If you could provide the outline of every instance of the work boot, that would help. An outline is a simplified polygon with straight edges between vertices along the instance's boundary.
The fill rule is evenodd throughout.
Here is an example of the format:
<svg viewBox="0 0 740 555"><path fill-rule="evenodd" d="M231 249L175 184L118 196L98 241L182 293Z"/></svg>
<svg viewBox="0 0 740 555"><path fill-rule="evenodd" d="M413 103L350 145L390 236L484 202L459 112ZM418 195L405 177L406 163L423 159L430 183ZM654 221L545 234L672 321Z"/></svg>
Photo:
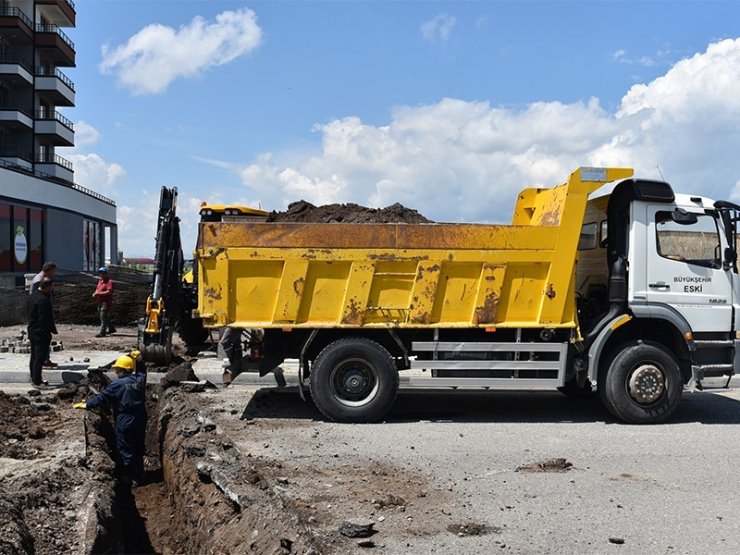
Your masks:
<svg viewBox="0 0 740 555"><path fill-rule="evenodd" d="M117 330L113 327L110 327L108 330L108 334L111 334L116 333Z"/></svg>
<svg viewBox="0 0 740 555"><path fill-rule="evenodd" d="M51 369L58 367L58 364L53 362L49 360L47 360L42 364L42 368Z"/></svg>
<svg viewBox="0 0 740 555"><path fill-rule="evenodd" d="M104 337L106 336L106 333L104 332L100 332L94 336L97 338Z"/></svg>

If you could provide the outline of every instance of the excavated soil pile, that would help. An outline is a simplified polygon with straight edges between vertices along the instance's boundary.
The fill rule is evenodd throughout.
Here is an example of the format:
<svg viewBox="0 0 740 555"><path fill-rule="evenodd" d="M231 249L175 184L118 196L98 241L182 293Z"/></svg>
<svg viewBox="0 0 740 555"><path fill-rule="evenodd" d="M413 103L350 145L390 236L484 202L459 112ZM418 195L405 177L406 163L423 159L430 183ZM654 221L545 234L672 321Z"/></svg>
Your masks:
<svg viewBox="0 0 740 555"><path fill-rule="evenodd" d="M34 553L38 554L79 553L93 553L119 550L122 545L120 531L114 520L115 489L114 464L108 439L110 430L106 420L91 413L85 424L79 410L74 414L70 403L82 399L87 390L87 385L67 387L62 394L10 395L0 392L0 527L0 554Z"/></svg>
<svg viewBox="0 0 740 555"><path fill-rule="evenodd" d="M370 208L351 203L345 204L331 204L318 207L308 202L302 200L289 204L287 211L270 213L267 222L295 222L318 223L434 223L414 210L397 203L381 209Z"/></svg>

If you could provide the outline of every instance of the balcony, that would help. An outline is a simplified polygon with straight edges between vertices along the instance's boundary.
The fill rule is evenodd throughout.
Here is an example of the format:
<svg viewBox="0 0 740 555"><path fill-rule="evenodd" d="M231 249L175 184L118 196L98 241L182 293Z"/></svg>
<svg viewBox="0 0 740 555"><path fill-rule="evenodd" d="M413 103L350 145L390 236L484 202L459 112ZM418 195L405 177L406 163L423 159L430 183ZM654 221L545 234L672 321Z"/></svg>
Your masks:
<svg viewBox="0 0 740 555"><path fill-rule="evenodd" d="M33 156L31 151L22 149L16 146L0 146L0 160L4 166L10 165L19 167L25 169L32 169L33 165Z"/></svg>
<svg viewBox="0 0 740 555"><path fill-rule="evenodd" d="M28 38L33 39L33 32L34 26L32 20L20 9L16 7L0 6L0 28L14 29L18 29L28 36Z"/></svg>
<svg viewBox="0 0 740 555"><path fill-rule="evenodd" d="M46 58L51 60L55 66L70 67L75 67L75 49L74 44L58 25L46 24L38 24L35 28L36 32L35 39L35 44L37 48L44 49Z"/></svg>
<svg viewBox="0 0 740 555"><path fill-rule="evenodd" d="M76 11L74 2L71 0L37 0L36 5L43 18L53 24L64 27L74 27L76 24Z"/></svg>
<svg viewBox="0 0 740 555"><path fill-rule="evenodd" d="M22 56L11 52L0 54L0 73L3 77L3 82L11 86L26 85L33 85L32 65L30 61L26 59Z"/></svg>
<svg viewBox="0 0 740 555"><path fill-rule="evenodd" d="M52 104L59 106L75 106L75 92L74 83L58 69L49 67L40 66L36 68L36 90L46 96Z"/></svg>
<svg viewBox="0 0 740 555"><path fill-rule="evenodd" d="M33 110L28 106L19 102L9 101L0 104L0 125L11 130L18 128L28 128L33 129L34 125L33 120Z"/></svg>
<svg viewBox="0 0 740 555"><path fill-rule="evenodd" d="M74 181L74 176L73 165L70 161L55 154L49 153L38 153L35 160L36 173L43 176L47 176L72 182Z"/></svg>
<svg viewBox="0 0 740 555"><path fill-rule="evenodd" d="M34 130L36 134L50 137L54 145L61 146L74 146L74 127L72 122L56 111L48 110L38 110L36 113L36 118Z"/></svg>

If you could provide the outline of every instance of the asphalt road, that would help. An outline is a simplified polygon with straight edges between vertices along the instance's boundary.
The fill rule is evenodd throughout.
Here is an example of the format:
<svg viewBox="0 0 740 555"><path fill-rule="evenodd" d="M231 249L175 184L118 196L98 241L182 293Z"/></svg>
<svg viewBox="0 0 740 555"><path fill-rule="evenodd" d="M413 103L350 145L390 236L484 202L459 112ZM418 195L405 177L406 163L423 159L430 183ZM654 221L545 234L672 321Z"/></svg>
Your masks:
<svg viewBox="0 0 740 555"><path fill-rule="evenodd" d="M244 386L227 392L237 404L244 402L242 417L259 420L269 431L269 442L250 440L249 427L245 428L242 447L255 455L316 465L331 459L362 466L377 461L427 477L431 487L450 493L448 509L458 521L482 524L489 530L483 535L460 537L446 532L410 538L387 537L380 522L376 539L383 553L614 553L628 554L667 553L740 553L740 474L737 467L740 454L740 389L686 392L680 407L670 422L658 425L639 426L616 423L596 400L572 400L558 393L425 393L401 391L395 408L384 424L352 425L323 422L315 407L300 400L294 387L282 391ZM565 458L573 466L565 473L524 473L517 467L554 458Z"/></svg>

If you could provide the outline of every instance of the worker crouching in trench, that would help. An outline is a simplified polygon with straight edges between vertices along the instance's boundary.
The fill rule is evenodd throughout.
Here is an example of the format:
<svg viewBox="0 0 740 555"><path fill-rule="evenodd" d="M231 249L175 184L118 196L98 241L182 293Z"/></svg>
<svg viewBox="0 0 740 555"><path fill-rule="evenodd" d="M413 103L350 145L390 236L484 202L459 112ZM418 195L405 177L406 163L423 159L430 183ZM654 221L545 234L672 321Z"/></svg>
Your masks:
<svg viewBox="0 0 740 555"><path fill-rule="evenodd" d="M97 395L84 403L77 403L72 406L78 409L92 409L104 405L112 406L115 423L116 445L123 470L122 480L127 485L137 486L143 478L143 457L145 450L145 437L147 418L145 393L147 376L144 364L140 362L140 355L138 351L132 351L131 355L120 356L111 367L117 377Z"/></svg>

